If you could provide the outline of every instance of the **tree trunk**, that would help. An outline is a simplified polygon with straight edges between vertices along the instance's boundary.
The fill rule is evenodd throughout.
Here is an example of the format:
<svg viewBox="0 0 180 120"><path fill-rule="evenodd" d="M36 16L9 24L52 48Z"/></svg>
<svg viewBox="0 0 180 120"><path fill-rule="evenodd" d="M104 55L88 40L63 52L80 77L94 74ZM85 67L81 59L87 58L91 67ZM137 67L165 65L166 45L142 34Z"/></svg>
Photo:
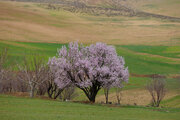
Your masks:
<svg viewBox="0 0 180 120"><path fill-rule="evenodd" d="M34 93L35 87L33 86L31 86L30 93L30 98L33 98L34 97Z"/></svg>
<svg viewBox="0 0 180 120"><path fill-rule="evenodd" d="M104 91L106 103L107 105L109 101L108 100L109 88L104 88Z"/></svg>
<svg viewBox="0 0 180 120"><path fill-rule="evenodd" d="M95 103L95 99L96 95L92 96L89 98L89 100L90 102Z"/></svg>
<svg viewBox="0 0 180 120"><path fill-rule="evenodd" d="M50 84L47 90L48 96L50 98L52 98L53 93L53 89L51 84Z"/></svg>
<svg viewBox="0 0 180 120"><path fill-rule="evenodd" d="M63 90L58 88L58 89L59 90L55 91L53 99L57 99L57 98L61 93Z"/></svg>
<svg viewBox="0 0 180 120"><path fill-rule="evenodd" d="M121 90L123 89L119 88L116 88L116 95L118 104L120 104L122 95Z"/></svg>
<svg viewBox="0 0 180 120"><path fill-rule="evenodd" d="M83 90L85 94L88 98L90 102L95 103L95 99L97 94L100 89L100 86L95 84L95 83L89 88L79 88Z"/></svg>
<svg viewBox="0 0 180 120"><path fill-rule="evenodd" d="M118 94L117 97L118 104L120 104L120 98Z"/></svg>

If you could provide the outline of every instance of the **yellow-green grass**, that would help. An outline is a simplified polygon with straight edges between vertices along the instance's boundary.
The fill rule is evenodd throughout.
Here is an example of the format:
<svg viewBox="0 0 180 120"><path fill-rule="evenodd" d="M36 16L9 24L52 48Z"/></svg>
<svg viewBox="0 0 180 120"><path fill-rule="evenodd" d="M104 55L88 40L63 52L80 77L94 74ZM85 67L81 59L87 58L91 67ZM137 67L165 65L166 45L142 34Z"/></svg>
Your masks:
<svg viewBox="0 0 180 120"><path fill-rule="evenodd" d="M171 107L176 108L180 108L180 95L178 95L170 99L164 101L160 104L163 105L165 107Z"/></svg>
<svg viewBox="0 0 180 120"><path fill-rule="evenodd" d="M96 104L92 105L78 103L66 102L53 101L47 100L37 99L23 98L4 95L0 95L0 116L1 120L13 120L45 120L43 119L50 120L80 120L97 120L101 119L106 120L118 120L120 119L125 120L123 119L135 120L179 120L180 114L180 109L178 108L155 108L147 107L129 106L117 107L105 106Z"/></svg>
<svg viewBox="0 0 180 120"><path fill-rule="evenodd" d="M152 13L165 15L170 16L176 17L180 17L179 10L180 12L179 4L180 6L180 1L178 0L140 0L136 3L136 7L141 10Z"/></svg>
<svg viewBox="0 0 180 120"><path fill-rule="evenodd" d="M145 18L133 17L126 17L118 16L114 17L100 16L92 16L84 14L78 13L73 13L62 10L57 11L55 10L49 10L42 8L36 3L31 3L9 2L4 2L0 1L0 36L0 40L7 41L37 42L60 43L67 43L71 41L77 41L88 44L98 42L104 42L109 44L124 45L178 45L180 44L180 23L174 22L162 21L158 19Z"/></svg>

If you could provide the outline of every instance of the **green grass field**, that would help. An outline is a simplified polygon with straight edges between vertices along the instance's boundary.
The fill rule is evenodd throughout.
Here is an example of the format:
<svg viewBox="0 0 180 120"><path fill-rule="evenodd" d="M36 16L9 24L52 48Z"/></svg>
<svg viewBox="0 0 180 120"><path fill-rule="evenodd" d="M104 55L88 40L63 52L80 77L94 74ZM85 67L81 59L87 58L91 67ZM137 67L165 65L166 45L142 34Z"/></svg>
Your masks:
<svg viewBox="0 0 180 120"><path fill-rule="evenodd" d="M180 107L179 105L180 101L180 95L178 95L170 99L164 101L160 104L166 107L176 107L176 108Z"/></svg>
<svg viewBox="0 0 180 120"><path fill-rule="evenodd" d="M166 54L164 56L162 55L156 56L159 54L165 54L160 50L164 47L167 47L165 46L144 46L134 46L131 45L127 46L119 46L117 47L117 51L119 55L124 56L126 62L129 67L129 69L131 73L144 74L176 74L180 73L179 69L180 67L180 63L179 59L177 60L172 57L164 57ZM176 49L176 47L174 47L174 49L172 52L172 56L174 55L175 56L173 52L177 52ZM156 49L156 51L152 51L155 49ZM144 53L148 53L149 54L144 54ZM143 48L145 49L140 49ZM171 48L170 46L169 48Z"/></svg>
<svg viewBox="0 0 180 120"><path fill-rule="evenodd" d="M134 106L110 107L96 104L92 105L78 103L66 102L62 102L46 100L38 99L22 98L4 95L0 95L0 114L1 120L32 120L45 120L43 119L50 120L93 120L101 120L99 119L108 120L161 120L179 120L180 114L180 109L178 108L154 108L148 107L150 108Z"/></svg>
<svg viewBox="0 0 180 120"><path fill-rule="evenodd" d="M142 46L144 45L138 46L131 45L128 45L124 46L115 46L117 50L118 55L125 57L126 65L129 67L130 73L143 74L162 74L166 75L171 74L179 74L180 72L180 63L179 56L180 50L179 46ZM8 63L18 64L21 63L22 59L25 54L27 55L31 55L33 53L37 53L44 56L48 62L48 58L51 57L55 56L57 52L57 49L61 49L62 45L66 45L68 44L48 43L38 43L18 42L1 42L0 40L0 47L1 49L5 47L7 47L9 51L9 59ZM154 55L159 55L157 56L152 56ZM148 54L143 54L146 53Z"/></svg>

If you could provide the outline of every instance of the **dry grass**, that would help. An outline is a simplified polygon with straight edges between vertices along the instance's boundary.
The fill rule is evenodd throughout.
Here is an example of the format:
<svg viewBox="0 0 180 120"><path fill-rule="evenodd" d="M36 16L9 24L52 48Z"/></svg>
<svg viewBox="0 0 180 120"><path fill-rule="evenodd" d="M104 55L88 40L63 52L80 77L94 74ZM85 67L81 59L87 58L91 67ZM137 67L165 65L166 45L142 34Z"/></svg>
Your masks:
<svg viewBox="0 0 180 120"><path fill-rule="evenodd" d="M123 104L127 104L134 105L134 104L139 105L148 105L151 101L151 97L148 91L144 89L134 89L132 90L126 90L122 91L122 99L121 103ZM174 91L171 91L167 92L167 93L164 99L167 100L165 99L169 99L177 95L178 95L178 93ZM112 103L117 103L116 94L117 93L113 93L109 94L109 101L114 102ZM105 97L104 95L100 95L102 96L98 96L96 99L96 102L99 103L103 101L104 103L105 101Z"/></svg>
<svg viewBox="0 0 180 120"><path fill-rule="evenodd" d="M153 13L165 15L169 16L180 17L179 10L180 12L179 4L180 4L179 0L140 0L136 3L136 7L144 11Z"/></svg>
<svg viewBox="0 0 180 120"><path fill-rule="evenodd" d="M75 14L69 12L61 11L51 11L40 8L35 5L31 3L7 2L0 2L0 39L3 40L15 41L38 42L48 42L67 43L71 41L77 41L88 44L98 42L105 42L109 44L121 44L125 45L129 44L154 45L174 45L180 44L178 40L171 40L180 37L180 23L170 22L164 22L157 20L149 19L145 19L122 17L114 17L94 16ZM161 26L169 24L173 26L167 27L161 27ZM30 7L23 7L27 5Z"/></svg>

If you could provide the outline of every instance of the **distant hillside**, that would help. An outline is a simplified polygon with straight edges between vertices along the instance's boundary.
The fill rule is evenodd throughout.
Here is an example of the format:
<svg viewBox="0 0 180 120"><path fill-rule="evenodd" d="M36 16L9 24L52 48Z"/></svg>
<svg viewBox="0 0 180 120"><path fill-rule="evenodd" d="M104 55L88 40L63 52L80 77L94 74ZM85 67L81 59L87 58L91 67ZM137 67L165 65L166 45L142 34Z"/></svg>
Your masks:
<svg viewBox="0 0 180 120"><path fill-rule="evenodd" d="M160 13L151 11L148 10L148 7L151 7L156 6L158 9L158 5L164 4L164 2L168 5L168 1L170 0L163 0L165 1L160 0L156 1L156 2L153 0L97 0L99 1L91 0L12 0L14 1L27 2L31 2L44 3L48 9L63 9L72 12L76 12L85 13L98 16L98 15L115 16L128 16L147 17L158 18L160 19L174 21L179 21L180 23L180 18L175 16L164 15ZM177 0L173 0L174 2L172 3L176 3L178 4ZM171 3L169 6L171 7ZM176 8L178 9L178 5ZM156 4L157 2L157 6ZM168 10L168 6L167 7Z"/></svg>
<svg viewBox="0 0 180 120"><path fill-rule="evenodd" d="M180 22L165 21L165 20L150 18L152 17L121 16L123 15L117 16L95 15L90 15L80 11L87 8L76 9L69 7L65 5L49 4L22 2L7 2L0 1L0 40L11 41L36 42L46 42L67 43L71 41L78 41L84 43L94 43L98 41L104 42L109 44L124 45L161 45L180 45L179 41L180 35L179 30ZM96 11L89 9L86 10L93 13L97 13ZM103 12L105 8L106 10L105 6L102 10ZM73 9L75 11L68 12ZM115 8L106 8L108 9L113 9Z"/></svg>

